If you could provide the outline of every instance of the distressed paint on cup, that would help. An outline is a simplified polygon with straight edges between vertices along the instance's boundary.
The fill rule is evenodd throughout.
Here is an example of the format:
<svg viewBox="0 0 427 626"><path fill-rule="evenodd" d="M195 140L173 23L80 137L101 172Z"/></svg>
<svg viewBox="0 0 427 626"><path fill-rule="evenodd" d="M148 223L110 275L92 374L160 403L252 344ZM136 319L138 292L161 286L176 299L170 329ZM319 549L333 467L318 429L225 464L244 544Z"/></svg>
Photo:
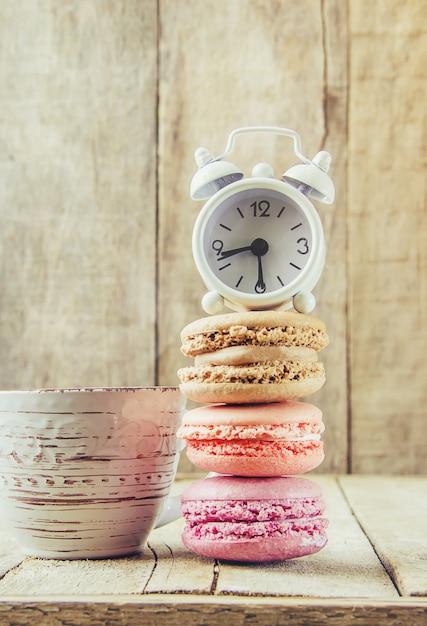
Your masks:
<svg viewBox="0 0 427 626"><path fill-rule="evenodd" d="M26 554L40 557L70 559L121 556L138 552L143 546L159 515L174 478L179 457L179 445L176 435L184 408L184 398L177 387L147 387L143 388L96 388L19 391L0 391L0 492L2 500L2 515Z"/></svg>

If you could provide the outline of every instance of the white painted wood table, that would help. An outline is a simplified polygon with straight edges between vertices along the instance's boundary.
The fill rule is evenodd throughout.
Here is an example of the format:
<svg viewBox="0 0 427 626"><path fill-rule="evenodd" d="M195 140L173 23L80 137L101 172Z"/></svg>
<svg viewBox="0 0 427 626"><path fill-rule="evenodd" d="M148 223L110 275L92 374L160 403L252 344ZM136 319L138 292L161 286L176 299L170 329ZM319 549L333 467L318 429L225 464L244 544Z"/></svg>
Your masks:
<svg viewBox="0 0 427 626"><path fill-rule="evenodd" d="M64 625L132 625L136 624L193 626L200 625L251 625L272 626L282 624L344 626L348 624L397 625L427 625L427 476L329 476L310 474L310 478L322 485L327 506L327 515L330 520L328 545L317 555L269 565L228 564L198 557L187 550L181 542L182 519L154 531L144 552L134 557L102 560L57 561L23 557L16 545L4 529L0 533L0 624L57 626ZM190 480L176 481L175 492L180 491Z"/></svg>

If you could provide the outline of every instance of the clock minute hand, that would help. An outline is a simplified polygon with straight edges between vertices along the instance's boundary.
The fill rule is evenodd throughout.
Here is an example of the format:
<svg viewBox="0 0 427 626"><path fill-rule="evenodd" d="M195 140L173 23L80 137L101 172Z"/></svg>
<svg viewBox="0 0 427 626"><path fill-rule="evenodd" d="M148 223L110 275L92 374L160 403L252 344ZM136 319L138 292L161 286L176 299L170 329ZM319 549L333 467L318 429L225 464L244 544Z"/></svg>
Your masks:
<svg viewBox="0 0 427 626"><path fill-rule="evenodd" d="M263 277L262 262L261 260L262 256L260 253L257 257L258 261L258 278L257 282L255 286L255 292L258 293L264 293L266 289L266 285L265 285Z"/></svg>
<svg viewBox="0 0 427 626"><path fill-rule="evenodd" d="M257 257L258 263L258 279L255 285L255 293L263 293L266 291L266 287L263 276L262 261L262 257L267 253L269 249L269 245L264 239L258 238L253 241L251 247L252 253Z"/></svg>

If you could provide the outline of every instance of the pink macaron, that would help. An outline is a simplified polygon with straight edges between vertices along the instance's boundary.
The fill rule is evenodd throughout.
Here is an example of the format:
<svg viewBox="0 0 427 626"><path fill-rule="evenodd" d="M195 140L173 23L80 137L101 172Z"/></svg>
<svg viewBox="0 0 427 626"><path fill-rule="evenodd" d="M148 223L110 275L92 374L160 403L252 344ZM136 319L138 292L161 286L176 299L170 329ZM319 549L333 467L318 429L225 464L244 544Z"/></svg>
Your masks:
<svg viewBox="0 0 427 626"><path fill-rule="evenodd" d="M232 476L214 476L193 483L183 492L181 510L186 522L182 537L185 546L199 555L227 561L258 562L273 562L305 556L318 552L327 542L326 529L329 521L322 515L325 507L320 486L309 480L299 477L263 478L240 478Z"/></svg>
<svg viewBox="0 0 427 626"><path fill-rule="evenodd" d="M293 401L286 401L278 403L234 405L223 404L202 406L187 412L178 433L179 437L186 440L188 458L196 466L207 471L223 474L233 474L239 476L279 476L303 474L319 466L324 458L323 443L320 438L324 428L321 409L311 404Z"/></svg>

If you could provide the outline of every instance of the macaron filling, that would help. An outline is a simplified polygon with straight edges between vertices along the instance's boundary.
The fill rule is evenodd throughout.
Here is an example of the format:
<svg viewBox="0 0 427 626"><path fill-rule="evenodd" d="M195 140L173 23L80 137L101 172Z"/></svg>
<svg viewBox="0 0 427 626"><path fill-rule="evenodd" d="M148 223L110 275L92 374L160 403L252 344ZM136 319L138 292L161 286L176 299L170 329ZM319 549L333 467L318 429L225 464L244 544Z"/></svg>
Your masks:
<svg viewBox="0 0 427 626"><path fill-rule="evenodd" d="M310 519L304 519L299 520L254 522L250 523L238 522L211 522L202 524L192 527L190 531L194 538L219 541L244 541L253 540L257 541L263 538L287 538L298 537L302 534L306 535L307 533L311 536L312 540L315 545L323 546L325 542L324 532L328 525L327 519L322 518ZM184 529L184 537L188 530Z"/></svg>
<svg viewBox="0 0 427 626"><path fill-rule="evenodd" d="M202 441L192 440L188 442L187 454L189 459L198 466L200 466L193 457L193 453L199 453L203 457L222 457L226 456L237 457L242 457L277 458L281 459L289 455L293 456L302 455L306 457L312 454L316 455L323 452L323 441L311 439L309 440L293 439L295 440L277 440L273 441L253 440L233 440L229 441L213 440L206 440Z"/></svg>
<svg viewBox="0 0 427 626"><path fill-rule="evenodd" d="M237 500L223 501L213 500L187 501L182 504L181 511L190 527L193 527L200 523L237 521L244 522L260 522L295 519L320 516L323 512L325 507L323 498L295 498L284 501L280 500L259 500L241 501Z"/></svg>
<svg viewBox="0 0 427 626"><path fill-rule="evenodd" d="M197 355L194 360L195 366L214 365L244 365L256 363L265 363L278 360L283 361L317 361L318 357L315 349L303 347L269 346L233 346L226 348Z"/></svg>
<svg viewBox="0 0 427 626"><path fill-rule="evenodd" d="M188 440L240 440L244 439L269 441L276 440L319 440L325 428L323 422L310 422L302 423L276 424L236 425L225 424L205 425L189 425L183 424L179 429L177 434L180 438Z"/></svg>

